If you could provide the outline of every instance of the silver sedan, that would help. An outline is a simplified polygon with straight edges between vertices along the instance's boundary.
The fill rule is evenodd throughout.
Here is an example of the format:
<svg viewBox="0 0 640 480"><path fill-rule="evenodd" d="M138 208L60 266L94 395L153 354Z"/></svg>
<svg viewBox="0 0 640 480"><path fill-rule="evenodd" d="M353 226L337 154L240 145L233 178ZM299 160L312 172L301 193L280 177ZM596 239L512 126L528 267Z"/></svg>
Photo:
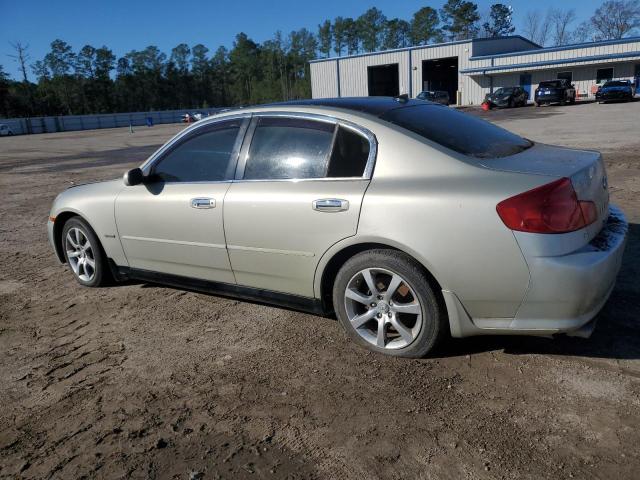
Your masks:
<svg viewBox="0 0 640 480"><path fill-rule="evenodd" d="M431 351L446 334L458 337L487 334L590 335L597 315L612 291L623 253L628 224L620 210L610 204L605 168L599 152L575 150L534 143L477 118L440 105L419 100L380 97L309 100L229 111L203 120L179 133L139 167L125 173L124 179L75 186L58 195L52 207L48 225L49 238L59 260L68 264L80 285L95 287L129 278L280 305L325 315L335 314L351 339L370 350L397 356L420 357Z"/></svg>

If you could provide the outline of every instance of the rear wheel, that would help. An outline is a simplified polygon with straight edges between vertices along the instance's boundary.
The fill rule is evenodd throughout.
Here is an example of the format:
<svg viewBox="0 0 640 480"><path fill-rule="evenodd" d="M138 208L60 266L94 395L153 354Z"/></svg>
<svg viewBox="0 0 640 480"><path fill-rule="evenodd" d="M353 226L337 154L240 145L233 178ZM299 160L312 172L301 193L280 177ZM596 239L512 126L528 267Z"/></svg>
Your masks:
<svg viewBox="0 0 640 480"><path fill-rule="evenodd" d="M420 267L406 254L392 250L371 250L359 254L348 260L339 271L334 284L333 295L334 306L338 319L351 339L369 350L394 356L418 358L424 356L434 348L446 334L447 326L443 312L439 306L435 294Z"/></svg>
<svg viewBox="0 0 640 480"><path fill-rule="evenodd" d="M66 222L62 230L62 242L65 258L73 273L75 278L81 285L89 287L97 287L107 284L110 279L106 257L98 240L94 232L85 221L78 217L73 217Z"/></svg>
<svg viewBox="0 0 640 480"><path fill-rule="evenodd" d="M535 107L539 107L540 105L540 103L535 101L534 100L534 105Z"/></svg>

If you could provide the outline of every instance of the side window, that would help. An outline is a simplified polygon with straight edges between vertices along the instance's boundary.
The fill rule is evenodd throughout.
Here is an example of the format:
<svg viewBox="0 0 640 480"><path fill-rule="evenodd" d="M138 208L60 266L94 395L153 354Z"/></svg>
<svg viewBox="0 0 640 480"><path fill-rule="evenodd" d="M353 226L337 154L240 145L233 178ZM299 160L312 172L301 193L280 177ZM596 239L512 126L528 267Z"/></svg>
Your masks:
<svg viewBox="0 0 640 480"><path fill-rule="evenodd" d="M338 130L328 169L327 177L359 177L363 176L369 156L370 145L368 139L350 129L340 126Z"/></svg>
<svg viewBox="0 0 640 480"><path fill-rule="evenodd" d="M243 179L289 179L322 178L326 176L328 160L333 140L335 124L303 119L280 117L261 117L258 121L250 146Z"/></svg>
<svg viewBox="0 0 640 480"><path fill-rule="evenodd" d="M182 141L162 157L153 169L153 173L163 181L174 182L220 181L230 178L231 158L234 147L240 128L241 120L237 120L203 127Z"/></svg>

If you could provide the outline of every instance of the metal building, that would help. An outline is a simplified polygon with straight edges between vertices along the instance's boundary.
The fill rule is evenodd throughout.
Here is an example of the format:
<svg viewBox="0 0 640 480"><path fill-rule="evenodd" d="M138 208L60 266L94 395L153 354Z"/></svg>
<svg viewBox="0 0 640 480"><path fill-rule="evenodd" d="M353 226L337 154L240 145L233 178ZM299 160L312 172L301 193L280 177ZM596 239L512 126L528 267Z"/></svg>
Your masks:
<svg viewBox="0 0 640 480"><path fill-rule="evenodd" d="M423 90L448 90L452 103L463 105L481 104L486 94L501 86L523 86L531 94L540 81L566 77L574 84L580 98L594 97L597 84L609 79L635 79L636 85L640 88L640 37L578 44L559 47L544 48L520 36L504 37L461 41L317 60L310 62L312 98L387 95L393 96L406 93L414 97Z"/></svg>

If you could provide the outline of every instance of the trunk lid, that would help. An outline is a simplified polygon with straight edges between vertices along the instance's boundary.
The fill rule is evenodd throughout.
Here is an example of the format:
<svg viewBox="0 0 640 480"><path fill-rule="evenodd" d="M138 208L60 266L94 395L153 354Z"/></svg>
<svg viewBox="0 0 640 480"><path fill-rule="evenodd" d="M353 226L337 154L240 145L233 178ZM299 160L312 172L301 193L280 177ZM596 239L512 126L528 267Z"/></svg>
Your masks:
<svg viewBox="0 0 640 480"><path fill-rule="evenodd" d="M513 156L491 159L483 159L479 163L486 168L517 173L546 176L554 178L570 178L578 199L595 202L598 214L597 220L586 228L588 235L587 242L596 236L606 222L609 210L609 195L606 171L600 152L585 150L580 150L541 144L535 144L528 149Z"/></svg>

